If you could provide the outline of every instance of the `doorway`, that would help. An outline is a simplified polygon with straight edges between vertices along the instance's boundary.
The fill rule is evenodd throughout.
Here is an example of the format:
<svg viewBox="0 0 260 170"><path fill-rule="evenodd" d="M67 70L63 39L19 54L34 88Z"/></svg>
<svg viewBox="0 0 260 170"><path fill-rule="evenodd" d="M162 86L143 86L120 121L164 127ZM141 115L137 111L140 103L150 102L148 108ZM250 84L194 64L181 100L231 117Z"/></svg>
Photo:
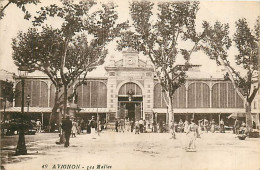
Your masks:
<svg viewBox="0 0 260 170"><path fill-rule="evenodd" d="M128 101L128 97L118 97L118 105L117 118L124 119L126 119L125 118L133 121L140 120L142 117L142 97L135 97L135 99L131 101Z"/></svg>

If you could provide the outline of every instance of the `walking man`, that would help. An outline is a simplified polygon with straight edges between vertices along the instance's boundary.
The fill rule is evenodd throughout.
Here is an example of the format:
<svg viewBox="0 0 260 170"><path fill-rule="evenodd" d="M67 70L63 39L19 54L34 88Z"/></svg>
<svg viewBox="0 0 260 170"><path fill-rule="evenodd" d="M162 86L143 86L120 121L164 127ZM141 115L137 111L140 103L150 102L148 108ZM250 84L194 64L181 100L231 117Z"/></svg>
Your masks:
<svg viewBox="0 0 260 170"><path fill-rule="evenodd" d="M64 147L68 147L69 145L69 141L71 133L72 125L72 121L71 121L69 116L67 115L66 119L62 121L62 130L64 131L65 135L65 141L66 139L64 146Z"/></svg>
<svg viewBox="0 0 260 170"><path fill-rule="evenodd" d="M95 118L93 115L92 118L89 123L91 130L91 135L94 140L95 137L95 133L96 123Z"/></svg>
<svg viewBox="0 0 260 170"><path fill-rule="evenodd" d="M40 133L41 131L41 126L42 124L40 120L38 118L36 122L37 132Z"/></svg>
<svg viewBox="0 0 260 170"><path fill-rule="evenodd" d="M117 118L115 121L115 129L117 133L118 131L118 129L119 123Z"/></svg>
<svg viewBox="0 0 260 170"><path fill-rule="evenodd" d="M175 132L175 125L173 120L171 120L170 124L170 128L171 138L169 139L176 139Z"/></svg>

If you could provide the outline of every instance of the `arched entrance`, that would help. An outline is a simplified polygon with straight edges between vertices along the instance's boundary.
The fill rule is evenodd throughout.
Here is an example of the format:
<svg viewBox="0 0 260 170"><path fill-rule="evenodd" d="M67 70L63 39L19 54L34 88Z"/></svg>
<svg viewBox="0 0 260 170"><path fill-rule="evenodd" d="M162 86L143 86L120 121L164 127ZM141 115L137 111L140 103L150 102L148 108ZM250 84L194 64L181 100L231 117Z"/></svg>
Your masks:
<svg viewBox="0 0 260 170"><path fill-rule="evenodd" d="M142 90L138 84L132 82L128 82L128 83L123 84L120 88L118 92L118 103L117 118L123 119L127 118L127 119L135 121L138 120L143 119L143 101Z"/></svg>

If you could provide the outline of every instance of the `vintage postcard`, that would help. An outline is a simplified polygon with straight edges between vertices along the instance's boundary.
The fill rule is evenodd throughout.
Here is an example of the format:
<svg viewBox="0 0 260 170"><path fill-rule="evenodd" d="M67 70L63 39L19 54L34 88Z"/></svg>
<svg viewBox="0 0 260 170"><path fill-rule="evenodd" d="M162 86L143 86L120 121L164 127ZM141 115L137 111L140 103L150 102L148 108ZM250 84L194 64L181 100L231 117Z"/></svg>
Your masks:
<svg viewBox="0 0 260 170"><path fill-rule="evenodd" d="M118 0L0 0L0 46L1 154L1 170L54 170L67 169L90 170L252 170L260 170L260 135L259 66L260 1L212 1Z"/></svg>

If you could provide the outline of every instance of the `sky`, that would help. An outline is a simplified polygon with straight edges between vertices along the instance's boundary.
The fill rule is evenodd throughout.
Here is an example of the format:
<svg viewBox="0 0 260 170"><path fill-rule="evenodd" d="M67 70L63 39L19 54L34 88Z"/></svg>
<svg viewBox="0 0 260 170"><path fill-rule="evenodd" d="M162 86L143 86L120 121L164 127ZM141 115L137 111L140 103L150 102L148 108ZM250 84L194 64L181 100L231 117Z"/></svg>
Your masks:
<svg viewBox="0 0 260 170"><path fill-rule="evenodd" d="M229 23L230 27L230 36L234 35L235 29L235 21L241 18L246 18L251 28L254 26L256 19L260 14L260 2L254 1L248 1L250 2L242 1L200 1L200 10L198 11L196 23L199 31L202 21L207 20L212 24L217 20L223 23ZM24 13L18 8L14 5L11 5L6 8L4 18L0 22L0 68L17 74L17 68L14 63L12 59L12 50L11 46L12 38L16 37L18 32L21 31L26 32L31 25L31 21L23 20ZM221 68L216 66L216 62L208 58L205 54L201 52L196 52L191 57L191 63L201 65L201 70L210 74L213 74ZM110 56L114 56L115 60L118 60L122 58L122 53L116 50L116 43L112 41L107 48L109 49L109 53L104 64L93 72L88 75L91 76L97 76L97 75L101 77L105 75L104 66L108 65L110 60ZM122 22L126 20L130 20L129 11L129 1L115 0L111 2L117 3L118 7L117 9L119 16L119 22ZM36 6L34 5L26 5L26 9L33 14L43 6L49 5L53 3L59 3L59 0L41 0L44 1ZM228 52L231 62L234 62L234 57L237 53L237 51L233 43L233 45ZM5 0L0 2L5 6L6 2ZM140 55L142 59L147 60L144 56ZM109 0L104 0L101 2L110 2ZM40 73L32 73L35 75ZM157 0L152 2L158 2ZM53 21L52 24L56 24Z"/></svg>

